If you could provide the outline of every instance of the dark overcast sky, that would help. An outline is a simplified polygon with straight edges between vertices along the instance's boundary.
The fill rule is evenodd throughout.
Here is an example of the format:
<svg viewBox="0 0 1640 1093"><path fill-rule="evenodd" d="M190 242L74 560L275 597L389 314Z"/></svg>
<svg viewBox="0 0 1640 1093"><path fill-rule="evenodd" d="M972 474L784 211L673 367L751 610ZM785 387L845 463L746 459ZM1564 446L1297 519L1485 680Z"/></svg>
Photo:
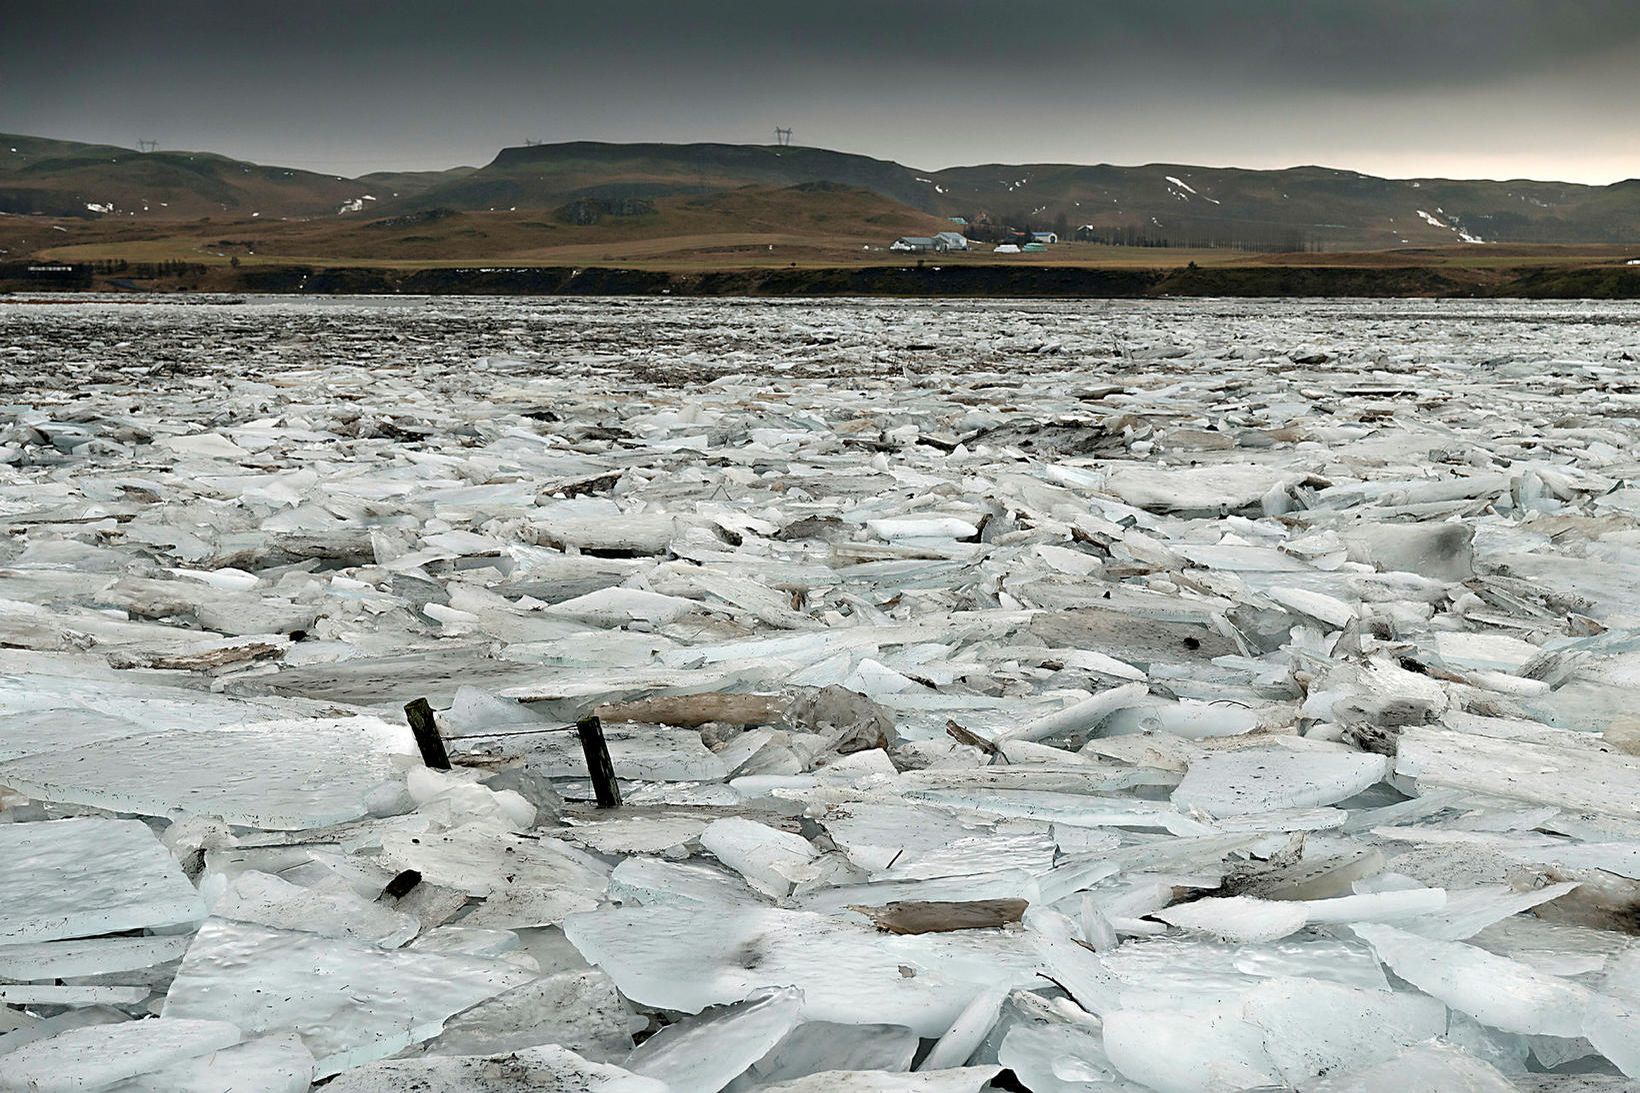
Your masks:
<svg viewBox="0 0 1640 1093"><path fill-rule="evenodd" d="M886 0L792 3L781 0L627 0L521 4L489 0L120 2L0 2L0 130L129 145L148 136L171 148L208 149L259 161L346 173L486 163L502 145L571 139L770 142L775 124L793 126L797 142L867 153L925 168L998 161L1173 162L1261 167L1316 163L1394 176L1530 177L1605 182L1640 174L1640 0L1006 0Z"/></svg>

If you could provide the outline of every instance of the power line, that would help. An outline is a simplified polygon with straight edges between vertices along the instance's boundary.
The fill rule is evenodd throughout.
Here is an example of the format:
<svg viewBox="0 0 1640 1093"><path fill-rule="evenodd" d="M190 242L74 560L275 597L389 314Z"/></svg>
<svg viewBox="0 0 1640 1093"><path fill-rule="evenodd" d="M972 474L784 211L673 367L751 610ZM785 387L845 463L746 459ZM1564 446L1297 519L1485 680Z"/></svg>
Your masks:
<svg viewBox="0 0 1640 1093"><path fill-rule="evenodd" d="M792 128L783 128L778 126L774 129L777 140L777 145L783 147L789 147L791 143L792 132Z"/></svg>
<svg viewBox="0 0 1640 1093"><path fill-rule="evenodd" d="M139 139L138 142L140 152L147 153L154 152L157 148L157 141L149 139Z"/></svg>

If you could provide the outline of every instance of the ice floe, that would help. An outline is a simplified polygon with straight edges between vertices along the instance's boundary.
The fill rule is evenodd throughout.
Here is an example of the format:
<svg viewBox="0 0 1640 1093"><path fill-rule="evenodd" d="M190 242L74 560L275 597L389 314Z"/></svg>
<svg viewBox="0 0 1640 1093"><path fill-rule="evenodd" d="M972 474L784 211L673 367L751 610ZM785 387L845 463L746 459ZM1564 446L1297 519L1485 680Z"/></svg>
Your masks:
<svg viewBox="0 0 1640 1093"><path fill-rule="evenodd" d="M387 1090L834 1091L1603 1090L1640 1082L1640 730L1631 699L1640 670L1640 507L1633 307L1574 303L479 301L86 300L0 312L0 1090ZM404 706L425 697L451 770L412 732Z"/></svg>

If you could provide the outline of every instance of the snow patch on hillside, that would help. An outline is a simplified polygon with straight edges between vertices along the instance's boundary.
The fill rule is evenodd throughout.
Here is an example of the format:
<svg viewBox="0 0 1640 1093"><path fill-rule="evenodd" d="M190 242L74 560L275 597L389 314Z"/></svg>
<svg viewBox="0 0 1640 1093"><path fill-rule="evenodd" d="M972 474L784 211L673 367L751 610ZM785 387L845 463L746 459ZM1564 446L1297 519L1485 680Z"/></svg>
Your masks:
<svg viewBox="0 0 1640 1093"><path fill-rule="evenodd" d="M1222 203L1218 200L1201 194L1187 183L1174 176L1163 176L1170 185L1177 187L1189 194L1201 197L1205 200L1216 205ZM1174 194L1185 200L1190 200L1182 194Z"/></svg>
<svg viewBox="0 0 1640 1093"><path fill-rule="evenodd" d="M1453 231L1463 242L1477 244L1481 244L1486 242L1483 238L1473 235L1455 223L1449 224L1424 210L1419 209L1416 214L1432 227ZM1443 209L1437 208L1437 212L1445 213Z"/></svg>

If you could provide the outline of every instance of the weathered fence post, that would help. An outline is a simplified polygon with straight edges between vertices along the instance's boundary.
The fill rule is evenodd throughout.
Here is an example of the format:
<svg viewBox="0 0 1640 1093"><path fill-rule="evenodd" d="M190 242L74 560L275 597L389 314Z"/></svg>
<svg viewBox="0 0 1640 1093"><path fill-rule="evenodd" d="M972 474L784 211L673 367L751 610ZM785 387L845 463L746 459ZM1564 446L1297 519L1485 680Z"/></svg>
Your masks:
<svg viewBox="0 0 1640 1093"><path fill-rule="evenodd" d="M432 708L425 698L418 698L404 706L406 716L426 766L433 769L450 770L451 766L445 747L438 731Z"/></svg>
<svg viewBox="0 0 1640 1093"><path fill-rule="evenodd" d="M621 796L600 720L597 716L590 716L578 722L576 727L581 741L590 777L595 791L598 808L620 807Z"/></svg>

